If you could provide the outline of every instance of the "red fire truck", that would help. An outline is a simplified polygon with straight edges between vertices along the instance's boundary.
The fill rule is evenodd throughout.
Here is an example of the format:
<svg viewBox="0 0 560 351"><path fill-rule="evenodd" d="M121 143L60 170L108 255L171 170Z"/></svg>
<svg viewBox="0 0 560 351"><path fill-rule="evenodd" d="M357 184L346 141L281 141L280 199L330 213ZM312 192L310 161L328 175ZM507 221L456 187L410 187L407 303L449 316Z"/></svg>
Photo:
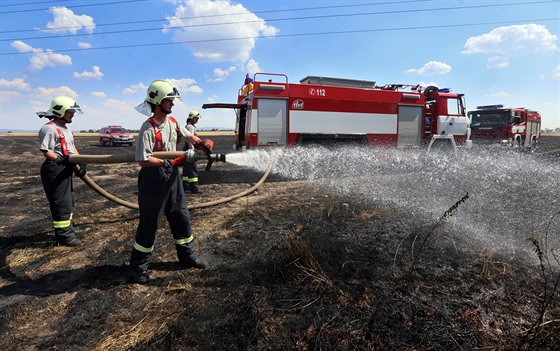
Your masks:
<svg viewBox="0 0 560 351"><path fill-rule="evenodd" d="M236 113L236 150L272 145L289 146L318 142L360 142L372 145L384 145L400 147L432 146L434 142L445 141L455 147L467 147L471 145L469 123L465 111L463 95L432 87L423 88L417 85L397 84L378 86L372 81L312 76L308 76L300 80L299 84L289 83L286 74L258 73L238 90L238 103L205 103L202 108L233 108Z"/></svg>
<svg viewBox="0 0 560 351"><path fill-rule="evenodd" d="M538 142L540 137L541 121L541 117L538 112L525 108L506 108L502 105L487 105L483 106L478 106L476 110L467 112L470 120L473 140L485 142L500 142L503 144L521 147L534 147Z"/></svg>

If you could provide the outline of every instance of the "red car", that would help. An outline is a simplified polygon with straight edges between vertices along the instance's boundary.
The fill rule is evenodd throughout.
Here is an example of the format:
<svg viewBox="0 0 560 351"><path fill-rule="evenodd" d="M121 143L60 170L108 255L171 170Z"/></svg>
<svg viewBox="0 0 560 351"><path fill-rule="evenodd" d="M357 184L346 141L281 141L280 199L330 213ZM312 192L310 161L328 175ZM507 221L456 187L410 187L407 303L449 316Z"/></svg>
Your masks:
<svg viewBox="0 0 560 351"><path fill-rule="evenodd" d="M101 145L107 145L113 146L125 144L132 146L134 139L132 133L126 129L120 126L108 126L100 129L99 136L99 140Z"/></svg>

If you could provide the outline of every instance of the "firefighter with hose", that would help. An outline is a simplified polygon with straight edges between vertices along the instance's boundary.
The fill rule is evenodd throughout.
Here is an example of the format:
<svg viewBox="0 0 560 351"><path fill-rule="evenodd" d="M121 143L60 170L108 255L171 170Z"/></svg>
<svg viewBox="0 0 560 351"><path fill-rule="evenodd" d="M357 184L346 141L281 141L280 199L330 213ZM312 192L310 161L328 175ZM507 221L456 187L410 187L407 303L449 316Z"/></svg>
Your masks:
<svg viewBox="0 0 560 351"><path fill-rule="evenodd" d="M45 158L40 171L41 179L50 207L55 237L58 244L68 246L81 246L81 240L77 238L76 232L73 223L74 198L72 176L74 164L69 162L69 156L79 154L74 142L73 134L67 125L71 123L75 113L84 113L74 99L66 96L57 96L51 102L50 109L46 112L37 112L38 117L47 117L50 121L39 130L40 150ZM86 174L86 165L81 165L80 169L75 171L77 176L82 177Z"/></svg>
<svg viewBox="0 0 560 351"><path fill-rule="evenodd" d="M200 194L198 178L198 169L196 163L192 162L193 163L185 163L183 167L182 178L185 191L189 191L194 194ZM200 112L193 110L188 114L186 128L192 135L197 135L196 128L196 124L201 117ZM194 145L187 140L184 145L183 151L190 149L194 149Z"/></svg>
<svg viewBox="0 0 560 351"><path fill-rule="evenodd" d="M155 237L162 215L166 215L174 241L180 267L184 269L196 268L203 269L207 266L197 257L194 247L194 239L182 181L178 168L186 162L192 163L196 161L195 156L195 150L191 149L186 150L183 155L172 160L158 158L152 155L157 151L176 151L178 138L182 137L209 156L213 144L211 140L204 141L191 133L171 116L172 109L175 99L180 99L180 94L174 85L168 80L155 80L148 86L146 100L136 107L137 111L149 117L142 125L139 132L135 157L141 168L138 177L138 201L140 217L130 258L131 277L135 283L148 284L149 278L147 271L154 247Z"/></svg>

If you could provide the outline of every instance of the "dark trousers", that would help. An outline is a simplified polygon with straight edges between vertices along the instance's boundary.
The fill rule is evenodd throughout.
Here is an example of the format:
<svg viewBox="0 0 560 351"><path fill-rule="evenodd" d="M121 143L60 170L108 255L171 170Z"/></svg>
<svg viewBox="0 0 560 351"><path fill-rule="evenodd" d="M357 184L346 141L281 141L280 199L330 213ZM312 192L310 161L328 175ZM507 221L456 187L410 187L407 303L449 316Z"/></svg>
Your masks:
<svg viewBox="0 0 560 351"><path fill-rule="evenodd" d="M191 193L195 193L199 192L198 171L196 163L184 163L182 171L182 177L183 185L184 189L190 191ZM188 150L190 144L185 143L183 147L183 151Z"/></svg>
<svg viewBox="0 0 560 351"><path fill-rule="evenodd" d="M53 161L45 160L42 165L40 170L41 178L45 193L50 205L50 210L53 222L55 237L59 243L66 243L76 238L75 232L72 220L74 205L74 198L72 178L73 171L71 167L58 165Z"/></svg>
<svg viewBox="0 0 560 351"><path fill-rule="evenodd" d="M163 167L150 167L140 169L138 180L138 198L140 217L135 239L135 246L132 250L130 264L133 269L147 270L152 253L156 235L162 217L165 213L174 239L179 261L183 266L195 259L192 239L193 239L189 213L187 207L186 198L177 167L167 169Z"/></svg>
<svg viewBox="0 0 560 351"><path fill-rule="evenodd" d="M184 189L189 191L192 193L197 193L199 190L198 173L198 169L196 163L185 163L183 167L182 180Z"/></svg>

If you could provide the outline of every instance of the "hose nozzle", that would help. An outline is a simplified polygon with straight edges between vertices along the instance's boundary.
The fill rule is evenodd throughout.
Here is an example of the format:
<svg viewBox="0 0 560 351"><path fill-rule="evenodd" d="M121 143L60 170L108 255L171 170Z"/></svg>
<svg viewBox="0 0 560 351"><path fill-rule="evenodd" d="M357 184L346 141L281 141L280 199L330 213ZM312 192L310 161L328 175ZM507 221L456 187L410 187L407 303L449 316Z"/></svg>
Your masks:
<svg viewBox="0 0 560 351"><path fill-rule="evenodd" d="M226 162L226 154L214 154L215 158L215 161L224 162Z"/></svg>
<svg viewBox="0 0 560 351"><path fill-rule="evenodd" d="M195 157L196 161L201 160L207 160L207 164L205 170L208 171L210 170L212 165L214 161L222 162L226 162L226 155L224 154L210 154L206 155L205 153L198 151L195 153Z"/></svg>

